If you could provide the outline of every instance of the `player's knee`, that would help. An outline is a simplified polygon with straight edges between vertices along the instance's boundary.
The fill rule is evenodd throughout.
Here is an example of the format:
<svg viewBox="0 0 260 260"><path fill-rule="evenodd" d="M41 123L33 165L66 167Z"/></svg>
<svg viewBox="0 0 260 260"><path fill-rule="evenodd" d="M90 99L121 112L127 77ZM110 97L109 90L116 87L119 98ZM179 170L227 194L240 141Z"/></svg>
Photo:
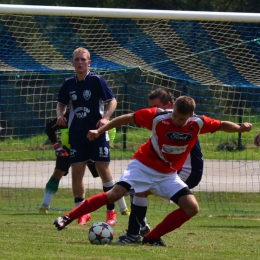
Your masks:
<svg viewBox="0 0 260 260"><path fill-rule="evenodd" d="M55 169L52 176L56 179L61 179L64 175L66 172L58 169Z"/></svg>
<svg viewBox="0 0 260 260"><path fill-rule="evenodd" d="M193 216L197 215L199 211L199 207L198 203L194 203L196 204L191 205L190 212L191 216Z"/></svg>
<svg viewBox="0 0 260 260"><path fill-rule="evenodd" d="M199 211L199 206L197 202L198 201L192 201L194 202L190 202L187 206L183 208L186 213L189 217L192 217L196 215Z"/></svg>
<svg viewBox="0 0 260 260"><path fill-rule="evenodd" d="M120 199L121 198L125 195L127 191L122 187L118 185L115 185L112 189L107 192L107 196L109 203L113 203Z"/></svg>
<svg viewBox="0 0 260 260"><path fill-rule="evenodd" d="M199 211L199 206L197 201L194 195L190 194L183 196L179 198L178 204L186 213L189 217L192 217L196 215Z"/></svg>

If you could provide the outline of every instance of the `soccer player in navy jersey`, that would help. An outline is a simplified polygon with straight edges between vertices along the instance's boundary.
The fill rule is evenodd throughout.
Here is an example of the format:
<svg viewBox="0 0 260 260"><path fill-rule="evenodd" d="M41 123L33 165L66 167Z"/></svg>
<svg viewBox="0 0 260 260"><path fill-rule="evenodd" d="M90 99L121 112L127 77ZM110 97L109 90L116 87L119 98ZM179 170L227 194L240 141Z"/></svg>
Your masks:
<svg viewBox="0 0 260 260"><path fill-rule="evenodd" d="M119 244L136 243L140 240L140 236L144 236L150 231L150 227L147 223L146 216L148 201L147 196L152 193L148 192L141 197L136 195L131 196L131 212L129 218L128 227L126 233L122 234L117 242ZM191 189L197 186L201 180L203 172L203 162L204 162L199 141L197 141L191 151L188 155L182 168L178 172L179 177L188 185L189 189ZM148 94L148 99L149 107L155 107L160 108L165 110L173 108L174 100L174 96L168 89L164 88L157 88Z"/></svg>
<svg viewBox="0 0 260 260"><path fill-rule="evenodd" d="M84 200L85 196L85 187L82 181L87 163L90 161L95 161L95 166L103 183L103 190L108 191L114 186L115 182L111 174L109 165L110 161L109 140L107 131L101 134L94 142L90 142L87 138L87 134L90 129L97 129L108 123L109 119L116 109L117 102L109 86L104 78L89 71L89 67L91 63L89 51L84 48L77 48L73 53L73 57L72 64L75 70L76 74L66 79L61 88L58 94L57 115L57 124L65 127L68 123L69 131L69 142L71 147L70 152L70 160L72 172L72 187L76 206L80 205ZM116 223L116 215L114 203L109 203L107 213L106 222L113 227ZM66 107L71 100L72 106L68 122L64 115ZM79 224L85 222L88 215L82 215L78 220ZM126 205L123 197L118 203ZM106 103L106 110L104 110L104 103Z"/></svg>
<svg viewBox="0 0 260 260"><path fill-rule="evenodd" d="M58 191L60 181L62 177L67 175L70 167L70 160L69 156L70 150L70 145L68 141L69 137L69 132L68 127L61 127L56 124L57 119L55 118L46 123L46 133L54 148L56 156L56 162L54 171L52 175L46 184L43 198L41 207L39 209L39 214L47 214L49 210L52 199ZM93 177L94 178L100 177L98 173L95 166L95 162L89 160L87 166ZM109 137L109 147L113 146L114 141L116 133L116 129L114 128L108 131ZM119 210L122 215L129 215L130 213L125 203L119 203ZM68 121L69 115L69 110L67 110L65 116ZM88 218L84 216L84 220L91 219L90 214L87 214ZM59 130L60 132L60 137L58 140L56 132ZM88 222L79 222L84 225Z"/></svg>
<svg viewBox="0 0 260 260"><path fill-rule="evenodd" d="M107 124L96 130L90 130L87 136L89 140L94 140L106 131L112 128L131 123L134 123L141 127L145 127L151 131L151 136L147 142L141 145L133 157L133 161L130 162L117 183L110 191L95 195L86 200L79 206L61 217L57 218L54 222L55 227L60 230L82 215L92 212L107 204L115 201L124 196L132 188L137 194L149 191L158 196L171 200L177 204L179 208L170 213L154 228L149 233L144 236L142 243L157 246L166 246L161 237L164 235L178 228L197 214L199 210L199 206L195 197L185 183L178 176L177 171L180 170L192 148L196 142L199 134L211 133L216 131L235 132L245 132L250 131L252 127L252 123L242 123L241 125L228 121L222 121L204 116L198 116L194 115L196 105L195 100L187 96L181 96L175 100L172 110L163 110L155 107L143 109L117 117Z"/></svg>

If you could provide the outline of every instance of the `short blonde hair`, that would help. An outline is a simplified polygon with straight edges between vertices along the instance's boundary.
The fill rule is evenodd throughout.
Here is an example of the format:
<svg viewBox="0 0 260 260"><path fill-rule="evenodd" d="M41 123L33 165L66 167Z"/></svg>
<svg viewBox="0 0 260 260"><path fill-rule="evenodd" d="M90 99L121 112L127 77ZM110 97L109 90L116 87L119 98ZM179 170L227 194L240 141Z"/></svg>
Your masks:
<svg viewBox="0 0 260 260"><path fill-rule="evenodd" d="M82 52L87 54L87 57L90 61L90 52L86 49L82 47L78 47L80 48L75 49L73 53L73 57L74 57L74 53L78 52Z"/></svg>

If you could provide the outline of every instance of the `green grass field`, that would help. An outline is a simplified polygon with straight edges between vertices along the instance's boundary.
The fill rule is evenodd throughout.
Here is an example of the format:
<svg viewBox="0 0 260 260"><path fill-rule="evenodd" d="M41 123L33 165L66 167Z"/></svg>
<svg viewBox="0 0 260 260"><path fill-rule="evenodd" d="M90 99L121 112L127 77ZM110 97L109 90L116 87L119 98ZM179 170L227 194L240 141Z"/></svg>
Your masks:
<svg viewBox="0 0 260 260"><path fill-rule="evenodd" d="M114 243L127 227L128 217L118 215L118 222L114 229L115 236L112 245L90 245L86 234L91 223L105 220L105 207L92 214L92 220L87 226L81 227L73 222L67 229L57 232L52 224L55 219L68 211L74 206L71 190L60 189L54 198L52 204L52 209L48 215L39 215L37 210L40 205L43 194L43 189L13 188L0 188L0 260L19 259L100 259L104 260L119 259L143 259L216 260L259 260L260 223L259 214L260 197L259 193L199 192L195 193L200 205L200 211L198 215L178 229L164 237L167 247L158 247L144 246L140 244L121 246ZM55 160L52 145L43 145L47 135L43 134L34 137L0 140L0 153L1 161L34 161ZM219 143L236 140L238 134L224 134L220 132L213 134L202 135L200 139L204 157L209 159L226 160L259 160L258 148L253 146L253 139L259 129L254 129L254 132L243 134L242 141L246 149L230 152L216 150ZM149 137L150 132L140 129L129 131L127 137L127 149L122 151L122 133L117 133L114 148L111 152L111 159L128 159L136 151L137 147ZM153 227L163 219L167 213L177 207L173 204L168 204L155 197L149 197L148 223ZM93 194L86 194L87 198Z"/></svg>
<svg viewBox="0 0 260 260"><path fill-rule="evenodd" d="M88 240L87 233L91 223L98 221L104 221L105 217L104 207L98 211L92 214L92 219L90 223L84 227L78 226L76 222L71 223L65 230L57 231L52 224L54 220L65 212L52 212L47 215L38 215L37 211L21 211L3 210L0 214L0 253L1 251L0 259L17 259L21 260L26 259L93 259L97 260L126 259L156 259L211 260L243 260L247 259L254 260L259 260L260 223L258 218L254 217L242 217L228 216L222 217L211 215L198 215L177 230L168 234L163 238L168 247L162 247L144 246L140 244L135 244L122 246L114 243L123 232L127 225L127 221L128 217L119 215L117 224L114 228L114 242L109 245L91 245ZM148 215L150 225L155 226L165 215L165 213L153 212L150 211Z"/></svg>
<svg viewBox="0 0 260 260"><path fill-rule="evenodd" d="M243 260L247 259L254 260L259 260L259 250L260 233L259 210L255 209L251 212L253 205L259 204L259 197L255 194L240 194L232 193L228 194L227 200L234 200L233 204L223 211L221 203L218 199L219 194L211 194L195 193L201 208L200 213L180 228L163 237L167 247L144 246L137 244L121 246L114 244L127 227L128 217L118 215L118 222L114 228L114 239L111 245L93 245L89 243L87 233L91 223L105 220L105 206L92 214L92 219L89 224L83 227L78 226L76 222L71 223L65 230L57 231L52 224L55 219L70 210L70 206L73 207L71 193L60 190L53 200L53 205L67 205L67 209L57 207L47 215L39 215L36 203L34 209L28 210L22 207L10 209L6 203L14 198L15 190L10 190L9 197L2 198L6 190L0 189L1 198L0 203L0 259L20 259L98 259L102 260L121 259L152 259L215 260ZM158 199L150 195L147 219L152 228L163 219L167 213L176 208L175 204L160 203L162 208L158 208ZM33 189L30 192L31 201L41 201L43 190ZM126 196L126 201L129 205L129 200Z"/></svg>

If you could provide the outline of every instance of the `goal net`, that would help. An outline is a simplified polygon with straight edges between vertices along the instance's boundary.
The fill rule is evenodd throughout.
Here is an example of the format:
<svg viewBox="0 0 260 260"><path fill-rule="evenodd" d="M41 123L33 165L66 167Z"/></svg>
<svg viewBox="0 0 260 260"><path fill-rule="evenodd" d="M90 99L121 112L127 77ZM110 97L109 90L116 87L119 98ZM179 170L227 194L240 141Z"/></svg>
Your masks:
<svg viewBox="0 0 260 260"><path fill-rule="evenodd" d="M253 129L250 133L230 134L220 132L199 136L205 161L203 178L198 186L193 190L200 203L211 211L255 213L259 210L259 161L258 148L253 145L253 137L260 132L259 120L260 94L260 14L186 12L82 8L0 5L0 169L1 173L0 184L0 208L23 208L35 210L40 206L44 188L55 167L55 155L45 133L45 125L48 120L55 117L57 94L65 78L74 73L71 63L72 53L77 47L85 47L91 52L91 70L105 77L116 96L118 105L113 117L148 106L147 93L159 87L164 87L173 91L175 97L182 95L188 95L194 98L197 104L196 113L224 120L229 120L239 123L247 121L253 123ZM111 169L117 180L139 145L149 138L149 131L131 125L118 128L114 146L111 151ZM52 209L69 209L74 206L71 190L71 174L61 179L58 193L52 201ZM92 178L87 170L84 179L87 189L87 197L101 188L101 180ZM149 199L149 206L156 210L171 210L173 206L159 199Z"/></svg>

